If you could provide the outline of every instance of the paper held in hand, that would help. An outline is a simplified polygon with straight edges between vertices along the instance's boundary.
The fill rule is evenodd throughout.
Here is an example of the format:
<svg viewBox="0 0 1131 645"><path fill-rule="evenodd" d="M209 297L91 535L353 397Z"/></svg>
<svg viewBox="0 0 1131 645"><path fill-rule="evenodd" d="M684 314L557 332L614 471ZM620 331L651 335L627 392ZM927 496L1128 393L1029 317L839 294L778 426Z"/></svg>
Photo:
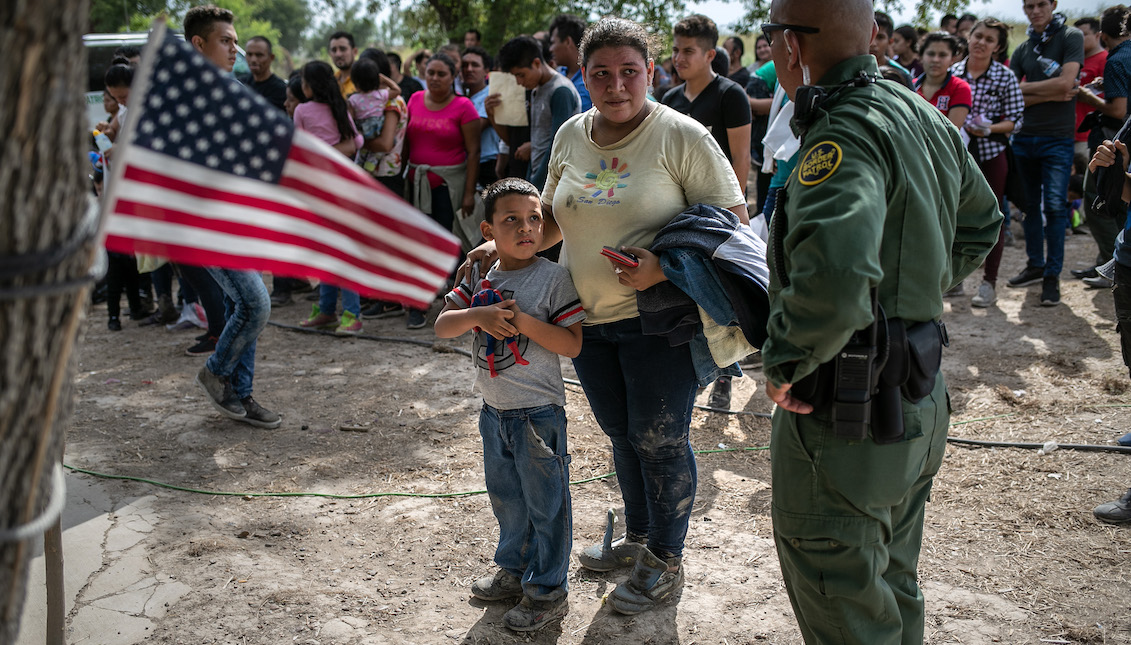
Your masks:
<svg viewBox="0 0 1131 645"><path fill-rule="evenodd" d="M517 83L515 76L509 73L492 71L489 75L488 84L488 96L500 93L502 102L495 110L495 122L500 125L515 126L528 126L528 119L526 110L525 89Z"/></svg>

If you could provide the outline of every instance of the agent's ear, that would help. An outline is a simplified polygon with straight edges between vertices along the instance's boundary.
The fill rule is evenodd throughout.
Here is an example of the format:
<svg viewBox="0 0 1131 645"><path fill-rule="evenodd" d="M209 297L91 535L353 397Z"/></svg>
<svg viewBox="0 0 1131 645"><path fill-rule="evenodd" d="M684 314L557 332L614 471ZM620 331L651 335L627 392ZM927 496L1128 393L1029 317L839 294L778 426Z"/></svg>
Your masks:
<svg viewBox="0 0 1131 645"><path fill-rule="evenodd" d="M491 224L485 220L480 223L480 227L481 233L485 240L489 241L493 240L493 236Z"/></svg>

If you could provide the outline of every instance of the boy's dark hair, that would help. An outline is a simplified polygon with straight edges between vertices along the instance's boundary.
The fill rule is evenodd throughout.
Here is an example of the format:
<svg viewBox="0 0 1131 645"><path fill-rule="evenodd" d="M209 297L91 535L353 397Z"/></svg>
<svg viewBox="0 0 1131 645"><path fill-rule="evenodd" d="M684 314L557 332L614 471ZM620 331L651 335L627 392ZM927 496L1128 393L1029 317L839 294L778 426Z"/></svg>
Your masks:
<svg viewBox="0 0 1131 645"><path fill-rule="evenodd" d="M1084 178L1082 174L1075 174L1070 176L1069 180L1068 191L1078 194L1083 195L1084 189L1083 190Z"/></svg>
<svg viewBox="0 0 1131 645"><path fill-rule="evenodd" d="M124 64L117 64L110 67L107 71L104 78L104 83L106 87L129 87L132 83L134 74L134 70L131 66Z"/></svg>
<svg viewBox="0 0 1131 645"><path fill-rule="evenodd" d="M693 14L677 22L673 28L673 35L679 37L694 38L705 52L715 48L718 43L718 30L716 24L708 17L701 14Z"/></svg>
<svg viewBox="0 0 1131 645"><path fill-rule="evenodd" d="M918 43L920 36L918 30L914 27L910 25L904 25L894 30L894 34L900 35L904 40L908 41L911 51L915 53L919 53L919 43Z"/></svg>
<svg viewBox="0 0 1131 645"><path fill-rule="evenodd" d="M940 20L940 27L944 26L944 25L953 20L953 21L957 22L958 19L957 15L948 13L942 16Z"/></svg>
<svg viewBox="0 0 1131 645"><path fill-rule="evenodd" d="M962 48L959 41L959 38L947 32L932 32L925 37L920 44L920 51L925 53L929 46L936 42L941 42L947 45L950 49L953 56L958 54Z"/></svg>
<svg viewBox="0 0 1131 645"><path fill-rule="evenodd" d="M393 51L390 51L385 53L391 67L395 68L396 70L400 70L403 64L403 60L397 52Z"/></svg>
<svg viewBox="0 0 1131 645"><path fill-rule="evenodd" d="M533 60L538 60L544 63L542 43L530 36L520 36L510 40L502 46L499 52L498 59L500 69L505 72L509 72L515 68L528 68L533 67Z"/></svg>
<svg viewBox="0 0 1131 645"><path fill-rule="evenodd" d="M482 35L479 30L475 28L465 30L465 35L471 33L475 35L477 41L482 41Z"/></svg>
<svg viewBox="0 0 1131 645"><path fill-rule="evenodd" d="M128 59L140 56L141 54L141 50L139 46L133 45L121 45L114 50L113 55L115 58L120 56Z"/></svg>
<svg viewBox="0 0 1131 645"><path fill-rule="evenodd" d="M262 42L265 44L269 54L273 54L273 46L271 40L264 36L253 36L247 40L247 44L256 41Z"/></svg>
<svg viewBox="0 0 1131 645"><path fill-rule="evenodd" d="M1079 27L1087 25L1093 33L1100 33L1100 21L1093 17L1085 17L1077 20L1072 25L1079 28Z"/></svg>
<svg viewBox="0 0 1131 645"><path fill-rule="evenodd" d="M364 58L360 57L352 64L350 72L350 77L355 86L359 91L368 93L379 89L381 80L379 67L375 61L367 57Z"/></svg>
<svg viewBox="0 0 1131 645"><path fill-rule="evenodd" d="M728 38L724 42L730 41L739 59L744 55L745 51L745 46L743 41L740 37L736 36L732 36Z"/></svg>
<svg viewBox="0 0 1131 645"><path fill-rule="evenodd" d="M354 37L351 33L344 31L339 30L333 33L330 37L327 42L338 39L343 38L347 39L349 43L351 48L356 47Z"/></svg>
<svg viewBox="0 0 1131 645"><path fill-rule="evenodd" d="M890 38L894 30L894 24L892 18L884 12L876 11L874 14L874 18L880 31L884 32Z"/></svg>
<svg viewBox="0 0 1131 645"><path fill-rule="evenodd" d="M497 201L501 198L512 195L522 195L531 196L540 199L540 193L534 185L523 179L511 177L502 179L493 183L483 191L482 198L485 208L485 221L492 225Z"/></svg>
<svg viewBox="0 0 1131 645"><path fill-rule="evenodd" d="M129 58L119 55L113 57L111 62L111 66L118 65L131 65Z"/></svg>
<svg viewBox="0 0 1131 645"><path fill-rule="evenodd" d="M1111 38L1121 38L1128 34L1128 16L1131 11L1125 6L1121 4L1105 9L1100 19L1100 28L1101 32Z"/></svg>
<svg viewBox="0 0 1131 645"><path fill-rule="evenodd" d="M463 55L472 54L480 57L486 70L491 70L493 67L493 61L491 57L483 47L477 46L471 46L463 50L461 54L461 60Z"/></svg>
<svg viewBox="0 0 1131 645"><path fill-rule="evenodd" d="M978 17L976 15L969 13L964 13L958 20L958 24L961 24L963 22L968 22L975 23L978 21Z"/></svg>
<svg viewBox="0 0 1131 645"><path fill-rule="evenodd" d="M568 14L561 14L556 17L551 24L548 33L552 35L556 32L558 40L562 41L566 38L571 38L575 46L579 46L585 30L586 24L584 20L576 15Z"/></svg>
<svg viewBox="0 0 1131 645"><path fill-rule="evenodd" d="M392 69L389 55L379 49L370 47L362 51L359 55L359 60L363 58L369 59L376 64L380 73L390 77L392 76Z"/></svg>
<svg viewBox="0 0 1131 645"><path fill-rule="evenodd" d="M186 41L191 42L194 36L199 36L206 40L211 32L214 22L225 22L230 24L234 23L234 14L230 10L221 8L214 5L201 5L190 9L186 14L184 21L184 35Z"/></svg>

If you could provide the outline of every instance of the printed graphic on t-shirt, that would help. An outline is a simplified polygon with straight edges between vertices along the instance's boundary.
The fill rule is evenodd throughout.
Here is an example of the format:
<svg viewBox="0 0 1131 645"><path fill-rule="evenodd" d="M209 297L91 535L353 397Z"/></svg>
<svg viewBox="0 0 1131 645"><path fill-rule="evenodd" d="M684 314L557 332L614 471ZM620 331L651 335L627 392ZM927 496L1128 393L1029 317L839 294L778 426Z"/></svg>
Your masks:
<svg viewBox="0 0 1131 645"><path fill-rule="evenodd" d="M527 337L521 334L505 339L496 339L485 331L480 331L476 336L474 343L475 361L477 368L487 371L491 371L491 363L488 359L488 348L492 349L494 354L494 372L500 372L516 365L514 350L517 346L518 354L521 357L528 347L529 341ZM513 290L500 290L500 294L504 300L513 299L514 295Z"/></svg>
<svg viewBox="0 0 1131 645"><path fill-rule="evenodd" d="M598 189L589 196L578 198L578 202L584 204L594 204L611 206L619 204L620 200L613 200L616 188L626 188L628 184L619 181L629 177L631 173L627 172L628 162L620 163L620 158L614 157L608 165L604 159L600 160L601 171L597 173L586 173L585 177L593 182L584 185L583 189ZM600 197L605 193L607 197Z"/></svg>
<svg viewBox="0 0 1131 645"><path fill-rule="evenodd" d="M937 100L936 105L939 110L945 113L947 112L949 108L950 96L946 95L938 96Z"/></svg>

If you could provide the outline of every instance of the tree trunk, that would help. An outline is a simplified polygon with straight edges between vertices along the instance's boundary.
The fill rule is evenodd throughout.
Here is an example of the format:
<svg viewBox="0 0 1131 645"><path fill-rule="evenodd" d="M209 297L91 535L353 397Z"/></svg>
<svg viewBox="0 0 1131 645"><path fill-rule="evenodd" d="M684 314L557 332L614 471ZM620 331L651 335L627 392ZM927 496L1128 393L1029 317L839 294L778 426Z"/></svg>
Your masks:
<svg viewBox="0 0 1131 645"><path fill-rule="evenodd" d="M86 82L86 57L82 39L89 16L88 0L5 0L0 3L0 51L7 53L0 61L0 173L0 303L0 530L22 525L39 515L51 494L52 468L61 457L65 428L71 415L74 366L71 354L77 328L77 300L87 289L56 290L42 294L12 294L13 290L34 285L54 285L81 277L90 263L91 242L47 268L29 274L30 260L24 256L59 248L73 236L85 208L89 183L88 141L82 95ZM15 642L24 600L28 560L37 536L30 541L0 543L0 645Z"/></svg>

